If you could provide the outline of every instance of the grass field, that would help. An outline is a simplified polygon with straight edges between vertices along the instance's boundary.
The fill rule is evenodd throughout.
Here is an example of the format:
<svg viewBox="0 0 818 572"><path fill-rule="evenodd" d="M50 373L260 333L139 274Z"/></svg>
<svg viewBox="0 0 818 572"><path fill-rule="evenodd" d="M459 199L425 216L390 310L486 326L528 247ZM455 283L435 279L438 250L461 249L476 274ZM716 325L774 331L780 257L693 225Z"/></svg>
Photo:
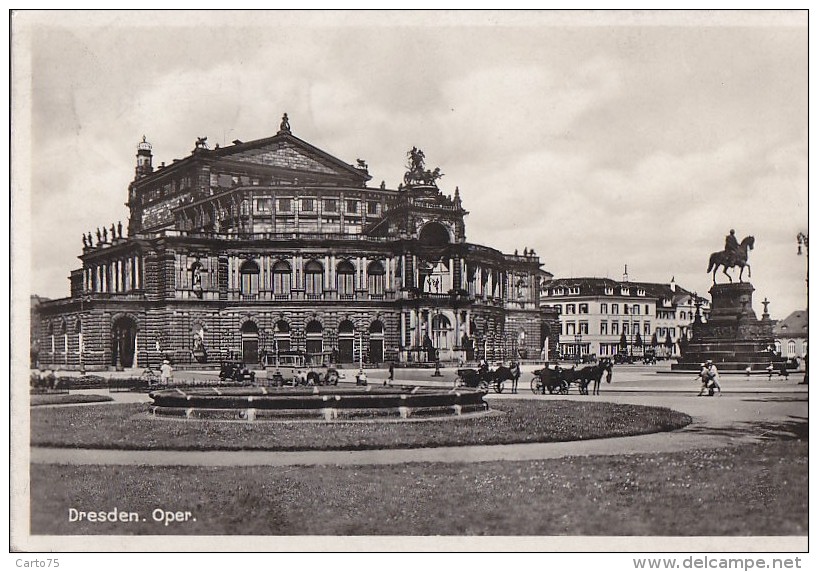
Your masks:
<svg viewBox="0 0 818 572"><path fill-rule="evenodd" d="M40 446L131 449L221 450L317 450L362 449L568 441L669 431L683 427L691 422L690 416L669 409L636 405L542 399L538 400L507 400L495 406L501 414L470 418L398 423L303 422L277 423L255 423L156 419L147 416L147 404L119 404L70 408L44 408L31 410L31 445Z"/></svg>
<svg viewBox="0 0 818 572"><path fill-rule="evenodd" d="M456 464L428 463L385 466L335 467L239 467L235 468L31 465L31 534L318 535L662 535L803 535L807 534L808 442L802 439L680 453L579 457L539 461ZM68 508L86 511L113 510L135 511L146 520L133 523L68 522ZM191 520L166 525L152 521L154 509L191 512Z"/></svg>

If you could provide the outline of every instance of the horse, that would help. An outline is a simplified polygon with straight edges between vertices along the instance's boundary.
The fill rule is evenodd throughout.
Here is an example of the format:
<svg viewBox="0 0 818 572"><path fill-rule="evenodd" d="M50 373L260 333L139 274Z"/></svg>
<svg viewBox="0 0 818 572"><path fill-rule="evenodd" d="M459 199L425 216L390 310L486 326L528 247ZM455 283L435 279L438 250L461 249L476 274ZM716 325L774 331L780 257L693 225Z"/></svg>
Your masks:
<svg viewBox="0 0 818 572"><path fill-rule="evenodd" d="M608 358L601 360L599 364L595 366L596 370L595 375L593 379L594 385L592 392L593 395L600 395L600 386L603 373L607 372L606 381L607 383L611 383L613 363Z"/></svg>
<svg viewBox="0 0 818 572"><path fill-rule="evenodd" d="M740 266L739 282L742 282L743 271L745 266L748 268L748 278L751 277L751 270L750 266L747 262L748 250L752 250L754 246L754 236L747 236L741 242L738 249L733 253L726 250L712 253L710 257L707 272L713 272L713 283L716 283L715 275L720 265L723 269L723 272L729 279L732 284L732 278L726 269Z"/></svg>

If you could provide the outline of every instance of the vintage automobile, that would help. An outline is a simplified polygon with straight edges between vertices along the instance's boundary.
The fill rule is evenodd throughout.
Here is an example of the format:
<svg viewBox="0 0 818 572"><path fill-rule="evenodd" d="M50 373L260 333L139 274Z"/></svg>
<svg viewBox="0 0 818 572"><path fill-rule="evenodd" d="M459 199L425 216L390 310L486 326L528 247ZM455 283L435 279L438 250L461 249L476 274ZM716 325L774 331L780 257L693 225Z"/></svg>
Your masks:
<svg viewBox="0 0 818 572"><path fill-rule="evenodd" d="M250 371L243 363L235 361L221 362L221 367L219 377L221 381L230 381L238 383L251 384L255 383L255 372Z"/></svg>
<svg viewBox="0 0 818 572"><path fill-rule="evenodd" d="M275 354L268 354L263 357L262 362L265 368L268 382L278 385L337 385L338 381L345 376L330 363L331 353L327 352L310 354L300 351L286 351Z"/></svg>

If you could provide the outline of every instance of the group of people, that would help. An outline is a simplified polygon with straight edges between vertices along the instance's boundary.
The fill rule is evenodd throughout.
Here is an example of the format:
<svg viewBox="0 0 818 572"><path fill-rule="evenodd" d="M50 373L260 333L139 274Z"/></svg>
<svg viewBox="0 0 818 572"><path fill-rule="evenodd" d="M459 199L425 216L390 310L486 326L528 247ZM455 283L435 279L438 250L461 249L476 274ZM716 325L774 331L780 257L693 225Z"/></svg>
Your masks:
<svg viewBox="0 0 818 572"><path fill-rule="evenodd" d="M718 371L712 360L708 359L701 366L701 370L697 378L701 380L701 387L697 396L701 396L706 395L713 396L716 390L720 397L722 392L719 383L719 376Z"/></svg>

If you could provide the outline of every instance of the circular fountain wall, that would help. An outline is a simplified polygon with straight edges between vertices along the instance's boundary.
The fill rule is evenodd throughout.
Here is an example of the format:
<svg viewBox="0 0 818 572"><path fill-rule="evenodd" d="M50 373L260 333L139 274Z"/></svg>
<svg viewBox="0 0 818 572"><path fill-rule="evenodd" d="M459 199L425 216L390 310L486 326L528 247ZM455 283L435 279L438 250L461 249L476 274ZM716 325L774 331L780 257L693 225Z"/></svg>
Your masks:
<svg viewBox="0 0 818 572"><path fill-rule="evenodd" d="M488 411L488 405L483 399L485 392L473 389L444 390L431 388L406 389L368 386L349 388L326 387L276 389L264 387L169 389L151 392L150 396L153 400L152 415L191 419L210 419L247 421L293 419L323 419L329 421L337 419L422 418L455 416Z"/></svg>

